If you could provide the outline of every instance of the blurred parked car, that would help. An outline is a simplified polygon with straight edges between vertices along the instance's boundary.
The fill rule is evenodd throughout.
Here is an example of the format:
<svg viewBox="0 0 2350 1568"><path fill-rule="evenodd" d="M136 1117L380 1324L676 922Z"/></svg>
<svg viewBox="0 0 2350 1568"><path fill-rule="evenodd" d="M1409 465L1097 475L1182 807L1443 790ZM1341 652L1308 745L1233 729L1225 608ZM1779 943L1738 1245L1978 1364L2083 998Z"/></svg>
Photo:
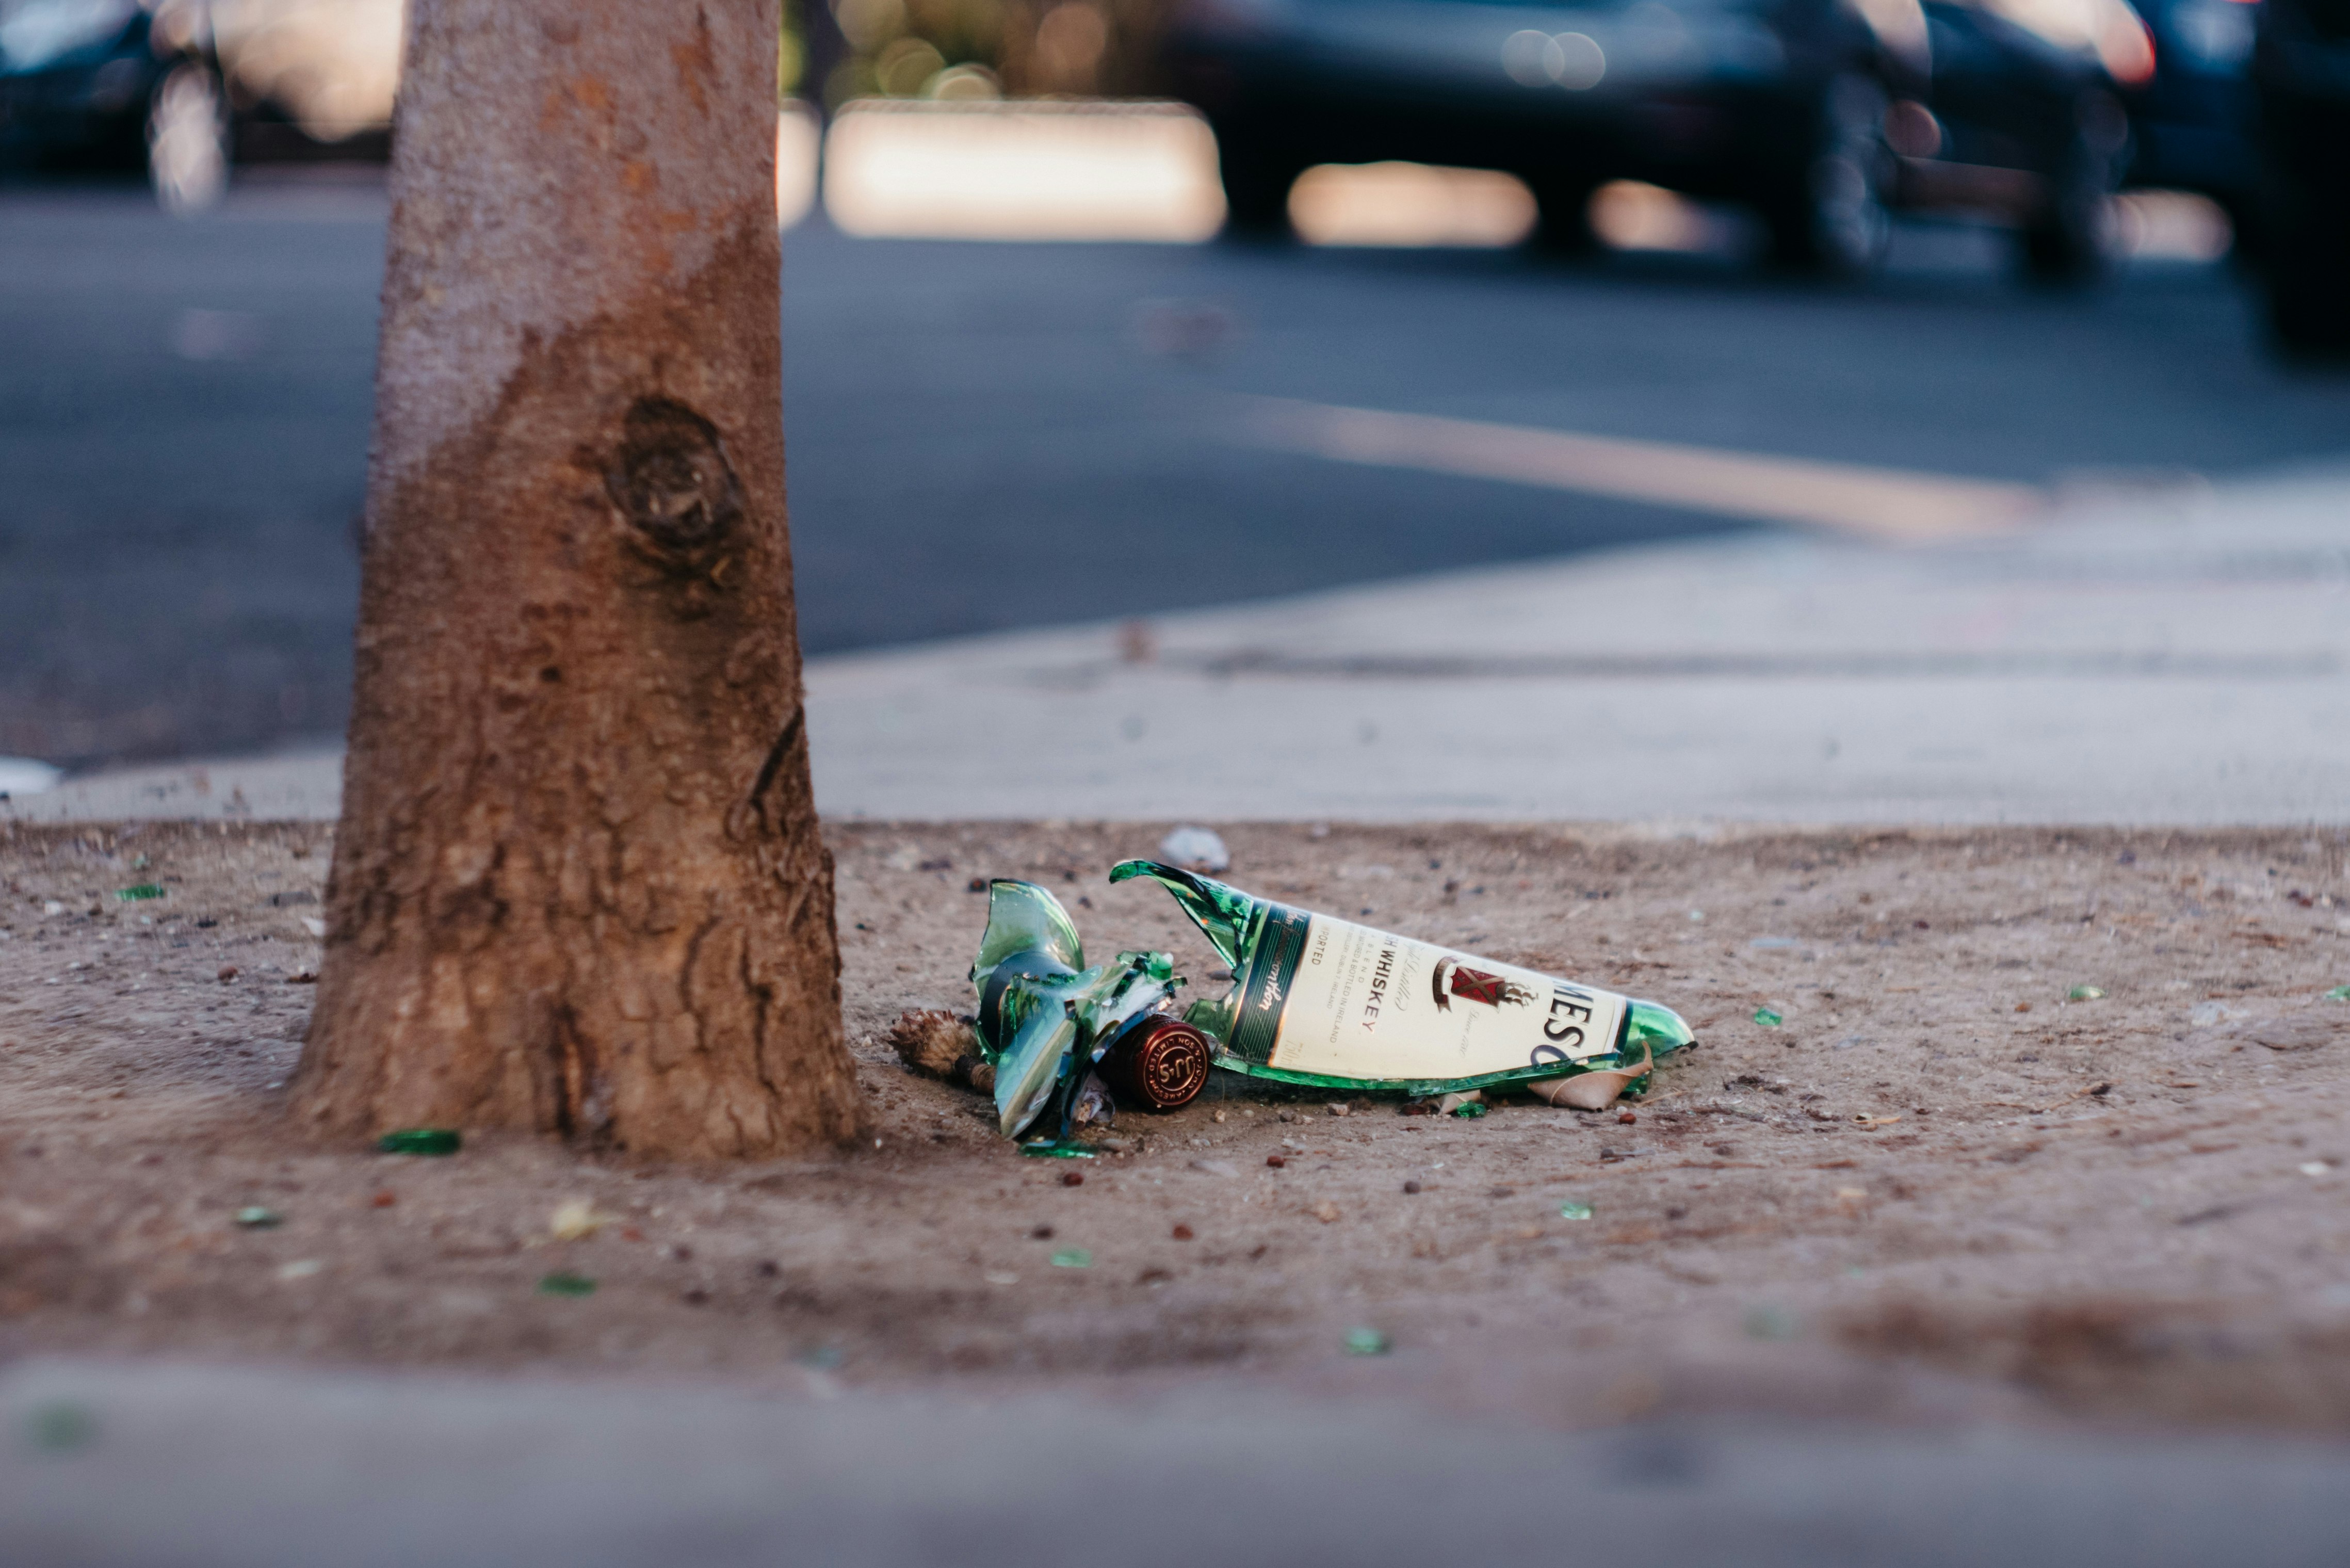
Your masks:
<svg viewBox="0 0 2350 1568"><path fill-rule="evenodd" d="M0 158L43 166L144 166L165 205L183 210L210 202L225 184L230 154L229 114L205 15L197 6L182 5L149 9L131 0L23 0L0 16Z"/></svg>
<svg viewBox="0 0 2350 1568"><path fill-rule="evenodd" d="M2279 344L2292 353L2350 358L2350 0L2265 0L2258 31L2254 68L2260 110L2263 250L2271 328Z"/></svg>
<svg viewBox="0 0 2350 1568"><path fill-rule="evenodd" d="M2258 10L2257 0L2138 0L2138 7L2154 37L2157 64L2153 78L2128 97L2134 149L2126 181L2132 185L2185 190L2207 195L2227 211L2242 244L2257 235L2258 156L2255 142L2255 110L2250 70Z"/></svg>
<svg viewBox="0 0 2350 1568"><path fill-rule="evenodd" d="M401 0L0 0L0 161L45 168L144 167L163 203L179 211L204 205L224 188L232 159L305 157L323 152L380 157L384 153L397 83L403 11Z"/></svg>
<svg viewBox="0 0 2350 1568"><path fill-rule="evenodd" d="M1523 178L1537 198L1540 242L1566 250L1592 244L1587 202L1600 183L1624 178L1752 205L1765 222L1776 260L1798 267L1849 274L1873 265L1886 244L1889 209L1990 212L2016 225L2023 263L2041 276L2080 279L2102 269L2108 243L2107 201L2127 157L2127 120L2116 85L2147 80L2155 61L2144 26L2122 0L1186 0L1170 31L1170 65L1182 94L1208 115L1218 135L1232 227L1241 233L1280 233L1293 180L1313 163L1400 160L1504 170Z"/></svg>

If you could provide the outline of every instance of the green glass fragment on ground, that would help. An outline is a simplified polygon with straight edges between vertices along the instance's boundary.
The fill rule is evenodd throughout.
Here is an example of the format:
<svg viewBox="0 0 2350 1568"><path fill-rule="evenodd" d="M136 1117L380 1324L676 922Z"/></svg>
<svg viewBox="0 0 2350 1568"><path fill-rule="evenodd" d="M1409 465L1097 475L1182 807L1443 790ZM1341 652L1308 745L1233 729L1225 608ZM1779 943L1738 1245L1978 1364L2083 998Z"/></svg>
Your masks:
<svg viewBox="0 0 2350 1568"><path fill-rule="evenodd" d="M2350 1001L2350 984L2343 984L2333 988L2324 993L2324 1000Z"/></svg>
<svg viewBox="0 0 2350 1568"><path fill-rule="evenodd" d="M1095 1151L1076 1144L1038 1141L1019 1145L1023 1155L1043 1158L1097 1158Z"/></svg>
<svg viewBox="0 0 2350 1568"><path fill-rule="evenodd" d="M1374 1355L1386 1354L1390 1348L1390 1342L1387 1335L1374 1328L1364 1326L1349 1330L1345 1340L1346 1354L1356 1355Z"/></svg>
<svg viewBox="0 0 2350 1568"><path fill-rule="evenodd" d="M1456 1117L1473 1119L1482 1117L1487 1114L1488 1107L1482 1102L1470 1102L1455 1108L1451 1114Z"/></svg>
<svg viewBox="0 0 2350 1568"><path fill-rule="evenodd" d="M1751 1308L1744 1316L1744 1328L1749 1337L1769 1340L1783 1340L1793 1338L1798 1332L1799 1324L1794 1314L1786 1308L1773 1304L1764 1304Z"/></svg>
<svg viewBox="0 0 2350 1568"><path fill-rule="evenodd" d="M1046 1137L1031 1141L1065 1142L1092 1066L1127 1023L1169 1002L1180 982L1167 953L1120 952L1113 961L1086 968L1082 944L1066 912L1048 890L1032 884L999 878L990 885L990 919L970 977L980 996L975 1028L982 1054L994 1068L994 1095L1002 1136L1016 1139L1036 1123Z"/></svg>
<svg viewBox="0 0 2350 1568"><path fill-rule="evenodd" d="M1765 1007L1757 1010L1753 1015L1753 1022L1764 1027L1778 1027L1783 1023L1783 1018L1781 1013L1772 1009Z"/></svg>
<svg viewBox="0 0 2350 1568"><path fill-rule="evenodd" d="M98 1423L93 1413L86 1407L75 1403L60 1401L42 1405L28 1414L27 1434L34 1447L43 1451L56 1453L73 1451L88 1447L98 1437Z"/></svg>
<svg viewBox="0 0 2350 1568"><path fill-rule="evenodd" d="M117 899L124 901L135 901L160 898L166 896L165 889L161 886L151 883L144 883L119 889L116 894Z"/></svg>
<svg viewBox="0 0 2350 1568"><path fill-rule="evenodd" d="M407 1128L386 1133L378 1141L378 1149L383 1153L430 1156L448 1156L458 1151L462 1144L462 1136L457 1130L442 1128Z"/></svg>
<svg viewBox="0 0 2350 1568"><path fill-rule="evenodd" d="M2084 984L2073 987L2067 993L2068 999L2072 1001L2086 1001L2102 999L2107 994L2103 988L2095 985Z"/></svg>
<svg viewBox="0 0 2350 1568"><path fill-rule="evenodd" d="M1589 1204L1579 1202L1566 1202L1560 1208L1560 1214L1562 1218L1574 1220L1587 1220L1593 1218L1593 1210Z"/></svg>
<svg viewBox="0 0 2350 1568"><path fill-rule="evenodd" d="M238 1227L247 1229L269 1229L280 1225L283 1218L278 1212L262 1206L248 1206L238 1210L234 1216L234 1222Z"/></svg>
<svg viewBox="0 0 2350 1568"><path fill-rule="evenodd" d="M536 1291L540 1294L567 1297L583 1297L592 1294L598 1287L595 1280L572 1272L554 1272L545 1276L537 1282Z"/></svg>
<svg viewBox="0 0 2350 1568"><path fill-rule="evenodd" d="M1068 1248L1056 1251L1051 1255L1050 1262L1054 1267L1078 1269L1089 1268L1092 1261L1092 1255L1088 1250L1081 1248Z"/></svg>

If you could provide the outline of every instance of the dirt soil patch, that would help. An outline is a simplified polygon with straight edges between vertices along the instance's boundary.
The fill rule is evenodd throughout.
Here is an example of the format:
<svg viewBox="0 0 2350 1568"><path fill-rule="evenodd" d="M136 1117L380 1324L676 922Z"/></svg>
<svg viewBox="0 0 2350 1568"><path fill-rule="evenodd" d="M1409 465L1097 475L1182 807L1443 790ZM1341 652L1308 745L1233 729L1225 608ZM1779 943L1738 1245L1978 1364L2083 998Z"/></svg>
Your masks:
<svg viewBox="0 0 2350 1568"><path fill-rule="evenodd" d="M847 1017L874 1124L860 1147L806 1161L708 1168L584 1158L553 1141L472 1131L454 1158L393 1157L302 1141L281 1114L313 992L328 832L312 825L0 830L0 1351L159 1352L400 1363L845 1379L1193 1377L1201 1367L1310 1382L1381 1366L1561 1419L1644 1413L1759 1376L1783 1403L1807 1387L1967 1386L2068 1412L2350 1428L2350 910L2343 836L2285 832L1742 833L1674 840L1605 829L1233 827L1232 881L1256 892L1666 1002L1700 1034L1638 1105L1594 1115L1510 1099L1474 1121L1220 1081L1180 1114L1121 1116L1112 1146L1085 1163L1027 1159L999 1139L978 1096L903 1070L883 1039L903 1008L971 1005L963 977L985 914L975 878L1024 875L1062 893L1092 949L1168 948L1200 985L1217 961L1161 890L1102 882L1115 858L1151 850L1167 826L835 825ZM1383 1335L1391 1355L1347 1359L1354 1330ZM550 1275L593 1282L592 1294L546 1293Z"/></svg>

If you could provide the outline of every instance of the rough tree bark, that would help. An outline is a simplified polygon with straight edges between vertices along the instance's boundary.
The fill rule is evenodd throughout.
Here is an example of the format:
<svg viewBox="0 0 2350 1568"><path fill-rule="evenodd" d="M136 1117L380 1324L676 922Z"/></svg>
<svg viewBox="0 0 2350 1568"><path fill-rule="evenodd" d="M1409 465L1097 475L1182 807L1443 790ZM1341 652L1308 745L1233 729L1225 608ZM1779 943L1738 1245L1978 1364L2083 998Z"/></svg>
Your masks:
<svg viewBox="0 0 2350 1568"><path fill-rule="evenodd" d="M785 510L775 188L775 0L413 0L397 125L353 718L317 1004L293 1091L295 1115L338 1136L424 1125L533 1129L646 1156L764 1156L852 1135L861 1112L840 1030L832 868L812 807Z"/></svg>

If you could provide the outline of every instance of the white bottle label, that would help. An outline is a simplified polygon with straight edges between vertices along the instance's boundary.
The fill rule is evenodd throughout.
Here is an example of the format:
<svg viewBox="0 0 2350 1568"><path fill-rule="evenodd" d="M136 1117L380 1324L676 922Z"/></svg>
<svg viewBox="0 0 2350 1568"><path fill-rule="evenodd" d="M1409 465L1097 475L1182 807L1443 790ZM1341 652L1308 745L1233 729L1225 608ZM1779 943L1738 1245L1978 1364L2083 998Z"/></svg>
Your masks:
<svg viewBox="0 0 2350 1568"><path fill-rule="evenodd" d="M1370 1081L1474 1078L1589 1061L1613 1054L1627 1004L1623 996L1341 920L1275 906L1249 966L1232 1045L1234 1054L1278 1071Z"/></svg>

